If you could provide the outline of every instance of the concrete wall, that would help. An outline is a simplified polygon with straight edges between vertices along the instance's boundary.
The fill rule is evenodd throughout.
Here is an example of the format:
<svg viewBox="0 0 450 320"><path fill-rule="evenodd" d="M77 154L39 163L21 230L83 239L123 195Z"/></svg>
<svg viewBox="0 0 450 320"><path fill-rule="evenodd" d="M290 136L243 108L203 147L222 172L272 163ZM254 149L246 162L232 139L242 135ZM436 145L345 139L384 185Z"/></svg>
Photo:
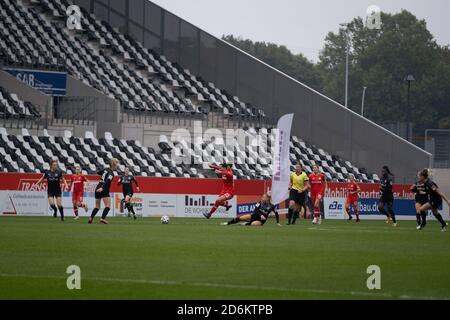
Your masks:
<svg viewBox="0 0 450 320"><path fill-rule="evenodd" d="M116 100L112 99L111 99L107 97L101 92L87 85L81 81L75 78L70 75L68 75L67 80L67 96L88 96L98 98L105 98L114 101Z"/></svg>
<svg viewBox="0 0 450 320"><path fill-rule="evenodd" d="M31 87L4 71L0 69L0 86L4 87L8 92L17 94L22 100L26 102L30 102L35 105L43 116L48 115L48 119L52 117L53 103L53 98Z"/></svg>
<svg viewBox="0 0 450 320"><path fill-rule="evenodd" d="M44 117L48 114L48 120L45 124L50 135L62 136L65 130L69 130L73 132L74 136L84 137L86 131L92 131L100 137L104 136L104 132L110 132L116 137L122 137L122 127L120 123L120 106L119 102L106 96L97 90L92 88L80 81L68 75L67 80L67 96L55 98L51 96L46 95L22 82L0 69L0 85L6 88L9 92L17 94L22 100L31 102L38 107ZM44 122L41 121L40 127L33 124L27 125L23 123L14 126L14 124L7 126L9 134L22 134L21 127L27 127L31 135L41 135Z"/></svg>
<svg viewBox="0 0 450 320"><path fill-rule="evenodd" d="M73 136L80 137L84 137L86 131L96 132L96 128L95 124L93 125L88 125L68 124L61 121L55 121L50 125L48 126L47 130L49 135L54 136L64 136L64 131L67 130L71 131L73 134ZM41 128L27 128L30 135L42 136L45 129ZM14 128L6 127L8 134L15 135L22 135L22 128Z"/></svg>
<svg viewBox="0 0 450 320"><path fill-rule="evenodd" d="M59 100L57 107L57 114L58 118L87 121L91 121L96 123L94 134L95 133L100 137L104 136L104 132L111 132L116 137L122 137L122 128L120 122L120 105L119 101L108 97L101 92L85 84L81 81L69 75L67 81L67 97Z"/></svg>
<svg viewBox="0 0 450 320"><path fill-rule="evenodd" d="M438 185L439 187L448 198L450 199L450 169L432 169L434 182L435 181ZM450 219L450 213L449 206L445 204L443 206L443 213L444 217L446 220Z"/></svg>
<svg viewBox="0 0 450 320"><path fill-rule="evenodd" d="M448 197L450 197L450 169L432 169L434 181L438 184L440 188L444 193Z"/></svg>
<svg viewBox="0 0 450 320"><path fill-rule="evenodd" d="M121 32L128 34L148 48L165 56L195 74L249 103L264 110L274 124L282 114L294 112L296 121L292 133L309 142L372 172L379 172L382 165L389 165L396 174L398 182L412 181L418 168L425 167L429 164L430 154L362 117L316 91L223 41L215 37L147 0L127 0L111 2L100 0L73 0L100 19L107 21Z"/></svg>
<svg viewBox="0 0 450 320"><path fill-rule="evenodd" d="M108 97L99 91L83 83L83 82L68 75L67 82L67 96L58 100L57 107L57 118L65 118L96 121L110 123L119 123L120 105L118 101Z"/></svg>

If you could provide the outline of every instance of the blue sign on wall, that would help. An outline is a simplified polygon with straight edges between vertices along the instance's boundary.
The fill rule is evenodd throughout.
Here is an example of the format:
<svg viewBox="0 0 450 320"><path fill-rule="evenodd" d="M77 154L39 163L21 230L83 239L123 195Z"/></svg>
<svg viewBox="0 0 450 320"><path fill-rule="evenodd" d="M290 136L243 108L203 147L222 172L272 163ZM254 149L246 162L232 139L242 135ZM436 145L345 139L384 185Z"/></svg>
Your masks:
<svg viewBox="0 0 450 320"><path fill-rule="evenodd" d="M416 217L415 201L408 199L395 199L394 202L393 209L396 215L405 216L411 216ZM378 208L378 199L359 199L359 210L362 215L379 215ZM438 210L442 211L443 207L442 204ZM387 211L387 206L386 209Z"/></svg>
<svg viewBox="0 0 450 320"><path fill-rule="evenodd" d="M414 218L416 214L415 205L415 201L408 199L395 199L394 202L393 209L396 215L407 216L414 216ZM361 215L380 215L378 209L378 205L379 199L359 199L359 208ZM387 211L387 206L386 209Z"/></svg>
<svg viewBox="0 0 450 320"><path fill-rule="evenodd" d="M48 71L34 70L15 68L5 68L4 70L19 80L36 89L48 95L57 96L65 96L67 89L66 85L67 79L67 73L65 72Z"/></svg>

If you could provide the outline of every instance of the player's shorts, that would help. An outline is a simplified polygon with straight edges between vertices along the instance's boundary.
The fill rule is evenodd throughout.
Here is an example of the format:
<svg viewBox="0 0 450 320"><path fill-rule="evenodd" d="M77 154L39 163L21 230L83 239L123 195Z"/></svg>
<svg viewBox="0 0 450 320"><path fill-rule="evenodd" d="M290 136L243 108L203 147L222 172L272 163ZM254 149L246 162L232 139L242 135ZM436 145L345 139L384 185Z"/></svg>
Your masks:
<svg viewBox="0 0 450 320"><path fill-rule="evenodd" d="M234 196L232 193L223 193L218 196L221 197L225 196L227 201L232 199Z"/></svg>
<svg viewBox="0 0 450 320"><path fill-rule="evenodd" d="M311 200L314 205L316 201L316 199L319 199L320 202L323 198L324 197L323 192L311 192Z"/></svg>
<svg viewBox="0 0 450 320"><path fill-rule="evenodd" d="M52 198L56 197L57 198L62 196L62 192L59 188L59 190L48 190L47 195L48 193L48 198Z"/></svg>
<svg viewBox="0 0 450 320"><path fill-rule="evenodd" d="M380 203L389 205L393 205L394 199L393 195L382 195L379 201Z"/></svg>
<svg viewBox="0 0 450 320"><path fill-rule="evenodd" d="M253 224L252 223L257 221L261 223L261 225L264 225L267 221L267 219L263 219L263 217L262 215L258 213L253 213L255 214L252 214L251 218L248 224L249 225Z"/></svg>
<svg viewBox="0 0 450 320"><path fill-rule="evenodd" d="M100 192L95 192L95 199L101 199L110 197L110 194L108 190L108 192L102 191L103 192L98 193Z"/></svg>
<svg viewBox="0 0 450 320"><path fill-rule="evenodd" d="M346 201L346 205L348 206L353 205L351 206L357 207L358 205L358 198L352 197L347 197Z"/></svg>
<svg viewBox="0 0 450 320"><path fill-rule="evenodd" d="M129 197L131 199L134 195L135 194L130 192L128 193L123 193L123 198L126 199L124 198Z"/></svg>
<svg viewBox="0 0 450 320"><path fill-rule="evenodd" d="M437 210L441 208L443 203L442 198L438 197L440 198L431 198L429 202L433 209Z"/></svg>
<svg viewBox="0 0 450 320"><path fill-rule="evenodd" d="M306 191L301 193L297 192L299 191L295 189L291 189L289 199L297 204L301 206L304 206L306 202L307 195Z"/></svg>
<svg viewBox="0 0 450 320"><path fill-rule="evenodd" d="M261 224L262 227L265 223L266 223L268 219L261 219L259 220Z"/></svg>
<svg viewBox="0 0 450 320"><path fill-rule="evenodd" d="M415 202L421 205L424 205L429 202L428 196L426 195L416 195L415 198Z"/></svg>
<svg viewBox="0 0 450 320"><path fill-rule="evenodd" d="M83 198L84 192L80 191L82 192L73 192L72 195L72 201L79 202L83 202Z"/></svg>

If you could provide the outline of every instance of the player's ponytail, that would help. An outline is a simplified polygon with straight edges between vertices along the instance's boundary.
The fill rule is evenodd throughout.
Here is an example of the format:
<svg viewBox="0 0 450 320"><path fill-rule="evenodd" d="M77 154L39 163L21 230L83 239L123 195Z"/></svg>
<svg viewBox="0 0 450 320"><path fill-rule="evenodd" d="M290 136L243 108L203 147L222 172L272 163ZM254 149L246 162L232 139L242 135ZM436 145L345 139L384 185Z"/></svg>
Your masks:
<svg viewBox="0 0 450 320"><path fill-rule="evenodd" d="M111 169L115 169L120 163L120 161L118 159L114 158L113 157L110 161L110 165Z"/></svg>
<svg viewBox="0 0 450 320"><path fill-rule="evenodd" d="M429 178L430 176L430 170L426 168L422 170L421 171L419 175L425 179L425 180Z"/></svg>
<svg viewBox="0 0 450 320"><path fill-rule="evenodd" d="M269 190L268 192L264 194L264 197L267 199L268 203L272 204L271 192Z"/></svg>
<svg viewBox="0 0 450 320"><path fill-rule="evenodd" d="M392 176L390 177L394 177L394 175L390 170L388 166L383 166L384 171L388 174L386 175Z"/></svg>

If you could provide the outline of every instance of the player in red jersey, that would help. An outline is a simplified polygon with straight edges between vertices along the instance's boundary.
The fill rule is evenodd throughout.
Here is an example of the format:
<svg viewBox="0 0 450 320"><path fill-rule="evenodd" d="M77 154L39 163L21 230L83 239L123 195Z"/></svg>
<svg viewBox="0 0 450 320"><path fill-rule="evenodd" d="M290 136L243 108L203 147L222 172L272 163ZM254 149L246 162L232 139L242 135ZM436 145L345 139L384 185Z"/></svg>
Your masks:
<svg viewBox="0 0 450 320"><path fill-rule="evenodd" d="M232 164L223 164L222 166L218 166L210 164L209 166L217 173L221 175L223 183L222 191L221 191L219 196L208 214L205 213L204 215L207 219L211 218L212 214L214 214L220 206L226 207L226 211L229 211L232 206L227 202L234 197L235 190L234 189L234 174L232 168Z"/></svg>
<svg viewBox="0 0 450 320"><path fill-rule="evenodd" d="M351 212L351 207L353 207L353 210L356 216L356 222L360 222L359 216L358 205L358 195L360 191L361 191L359 186L356 181L354 174L350 174L349 177L349 183L347 187L348 195L347 193L346 207L346 211L349 217L348 221L351 221L353 218Z"/></svg>
<svg viewBox="0 0 450 320"><path fill-rule="evenodd" d="M83 175L81 171L81 167L77 164L75 167L75 175L72 176L71 180L71 184L73 187L72 196L72 200L75 217L75 221L79 219L78 212L78 208L84 208L85 211L88 212L88 208L86 204L84 202L83 204L84 186L85 182L88 182L88 179Z"/></svg>
<svg viewBox="0 0 450 320"><path fill-rule="evenodd" d="M311 196L311 200L314 206L314 217L313 224L321 224L321 219L320 204L324 197L325 192L327 188L327 182L325 174L321 173L317 164L313 168L313 173L309 176L309 180Z"/></svg>

